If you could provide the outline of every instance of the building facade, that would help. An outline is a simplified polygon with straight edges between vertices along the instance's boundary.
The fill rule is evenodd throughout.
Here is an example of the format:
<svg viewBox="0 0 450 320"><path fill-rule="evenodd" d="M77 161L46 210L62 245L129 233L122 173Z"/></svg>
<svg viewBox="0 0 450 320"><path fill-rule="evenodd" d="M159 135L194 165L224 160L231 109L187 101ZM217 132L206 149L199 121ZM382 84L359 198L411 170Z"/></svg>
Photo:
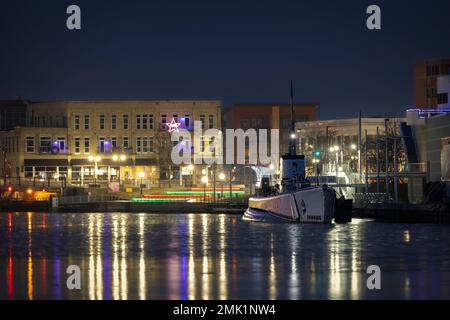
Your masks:
<svg viewBox="0 0 450 320"><path fill-rule="evenodd" d="M415 106L418 108L435 108L439 105L438 98L438 78L441 76L448 76L450 67L450 59L438 59L436 60L425 60L416 62L414 69L414 84Z"/></svg>
<svg viewBox="0 0 450 320"><path fill-rule="evenodd" d="M439 76L437 80L437 90L438 98L437 105L438 109L446 109L450 110L449 96L450 92L450 75L445 75L447 76Z"/></svg>
<svg viewBox="0 0 450 320"><path fill-rule="evenodd" d="M16 126L24 126L26 122L26 112L27 106L31 102L24 100L0 100L0 131L4 131L11 130Z"/></svg>
<svg viewBox="0 0 450 320"><path fill-rule="evenodd" d="M125 185L141 182L147 185L158 185L162 182L191 184L195 184L205 170L197 166L175 166L171 160L171 152L174 144L170 138L170 124L177 124L173 128L183 128L192 132L191 149L197 143L193 140L194 121L201 121L203 129L214 128L221 129L221 102L213 100L183 101L165 101L71 101L32 103L27 106L25 125L0 133L3 152L1 169L3 177L20 177L26 179L39 179L66 180L72 184L84 185L93 183L104 184L115 181ZM202 141L198 153L205 157L210 156L210 151L207 147L208 142Z"/></svg>
<svg viewBox="0 0 450 320"><path fill-rule="evenodd" d="M361 145L359 145L359 118L353 118L351 119L322 120L299 123L296 123L296 129L298 140L297 149L299 153L306 155L307 160L306 164L311 175L319 174L326 175L336 175L337 171L344 173L349 177L353 174L355 178L349 182L358 182L360 166L365 173L364 153L365 139L365 133L367 129L368 153L368 172L373 172L375 169L375 146L377 134L377 129L380 140L385 136L385 121L387 120L388 135L397 137L400 133L400 123L405 120L401 118L361 118ZM318 173L314 173L314 168L316 162L320 169ZM380 153L383 151L384 145L380 142L379 147ZM401 153L401 143L398 143L398 149ZM400 159L405 157L402 154L399 158L399 164L401 163Z"/></svg>
<svg viewBox="0 0 450 320"><path fill-rule="evenodd" d="M448 144L450 141L450 110L430 110L412 109L407 111L407 124L411 127L414 138L418 161L426 168L428 181L450 181L448 174L450 164L448 154Z"/></svg>
<svg viewBox="0 0 450 320"><path fill-rule="evenodd" d="M223 112L224 126L227 129L241 129L246 130L251 128L256 129L279 129L280 133L279 138L280 143L279 154L284 154L288 152L289 138L291 123L290 115L291 111L289 104L236 104ZM316 111L319 104L294 104L294 122L299 122L312 121L316 119Z"/></svg>

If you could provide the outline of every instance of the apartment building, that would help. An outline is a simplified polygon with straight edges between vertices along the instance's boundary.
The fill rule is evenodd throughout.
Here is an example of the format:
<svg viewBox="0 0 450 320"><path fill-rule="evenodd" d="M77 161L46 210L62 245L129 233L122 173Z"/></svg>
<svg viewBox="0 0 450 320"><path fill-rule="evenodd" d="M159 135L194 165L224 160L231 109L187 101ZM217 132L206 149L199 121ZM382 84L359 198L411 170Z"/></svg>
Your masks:
<svg viewBox="0 0 450 320"><path fill-rule="evenodd" d="M32 103L28 105L26 113L26 125L0 133L0 141L3 152L0 169L3 177L19 177L31 179L66 179L69 183L82 185L118 181L124 184L136 184L139 180L148 185L154 185L164 182L196 184L208 168L207 166L174 166L170 158L173 143L170 139L170 123L193 132L195 121L202 121L202 129L221 128L221 102L214 100L177 101L165 100L163 101L68 101ZM202 139L200 152L207 158L211 152L206 143ZM195 141L189 141L193 149Z"/></svg>

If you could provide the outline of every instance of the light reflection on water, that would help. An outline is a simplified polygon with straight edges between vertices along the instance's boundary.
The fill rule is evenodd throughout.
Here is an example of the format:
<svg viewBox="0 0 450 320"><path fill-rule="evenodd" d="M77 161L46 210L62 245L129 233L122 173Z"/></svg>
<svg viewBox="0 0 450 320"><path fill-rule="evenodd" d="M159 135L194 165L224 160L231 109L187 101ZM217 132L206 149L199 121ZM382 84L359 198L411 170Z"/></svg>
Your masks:
<svg viewBox="0 0 450 320"><path fill-rule="evenodd" d="M0 213L0 299L244 299L350 299L373 298L401 299L416 298L450 298L450 226L434 225L382 224L367 220L356 219L349 225L331 225L268 224L247 222L235 215L193 214L151 214L99 213L79 214L10 213ZM382 269L382 291L371 291L366 288L366 268L374 263ZM66 268L73 264L80 266L82 275L82 290L68 290Z"/></svg>

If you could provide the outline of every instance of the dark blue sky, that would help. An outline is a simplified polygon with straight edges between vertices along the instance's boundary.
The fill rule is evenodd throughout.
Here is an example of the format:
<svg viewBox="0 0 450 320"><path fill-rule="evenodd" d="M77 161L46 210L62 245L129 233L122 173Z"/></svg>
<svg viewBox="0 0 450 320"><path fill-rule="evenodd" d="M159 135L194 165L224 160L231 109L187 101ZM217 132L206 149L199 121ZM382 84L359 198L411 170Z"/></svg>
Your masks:
<svg viewBox="0 0 450 320"><path fill-rule="evenodd" d="M239 102L289 102L289 79L295 80L295 102L316 102L320 104L319 113L320 118L353 117L361 107L365 115L403 115L405 109L413 104L413 64L416 59L450 57L450 0L411 1L401 0L377 1L356 0L272 1L197 1L193 0L173 1L76 0L32 1L2 1L0 8L0 99L20 97L36 100L91 99L222 99L225 106ZM82 31L70 31L66 29L66 7L71 4L80 5L82 12ZM378 4L382 10L382 31L369 31L366 27L366 7L371 4Z"/></svg>

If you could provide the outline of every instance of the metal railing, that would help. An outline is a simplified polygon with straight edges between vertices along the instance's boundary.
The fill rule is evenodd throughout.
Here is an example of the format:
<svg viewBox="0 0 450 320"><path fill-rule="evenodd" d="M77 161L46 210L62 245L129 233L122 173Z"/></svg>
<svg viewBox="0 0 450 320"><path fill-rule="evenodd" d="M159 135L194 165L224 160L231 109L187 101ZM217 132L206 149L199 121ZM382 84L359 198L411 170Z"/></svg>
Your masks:
<svg viewBox="0 0 450 320"><path fill-rule="evenodd" d="M74 204L95 203L111 201L118 200L117 196L109 195L78 195L76 196L64 196L58 197L58 201L60 205Z"/></svg>
<svg viewBox="0 0 450 320"><path fill-rule="evenodd" d="M427 164L425 163L409 163L405 171L411 173L423 173L427 172Z"/></svg>
<svg viewBox="0 0 450 320"><path fill-rule="evenodd" d="M368 204L369 203L382 203L384 202L386 198L386 194L384 193L354 193L353 196L355 202Z"/></svg>

